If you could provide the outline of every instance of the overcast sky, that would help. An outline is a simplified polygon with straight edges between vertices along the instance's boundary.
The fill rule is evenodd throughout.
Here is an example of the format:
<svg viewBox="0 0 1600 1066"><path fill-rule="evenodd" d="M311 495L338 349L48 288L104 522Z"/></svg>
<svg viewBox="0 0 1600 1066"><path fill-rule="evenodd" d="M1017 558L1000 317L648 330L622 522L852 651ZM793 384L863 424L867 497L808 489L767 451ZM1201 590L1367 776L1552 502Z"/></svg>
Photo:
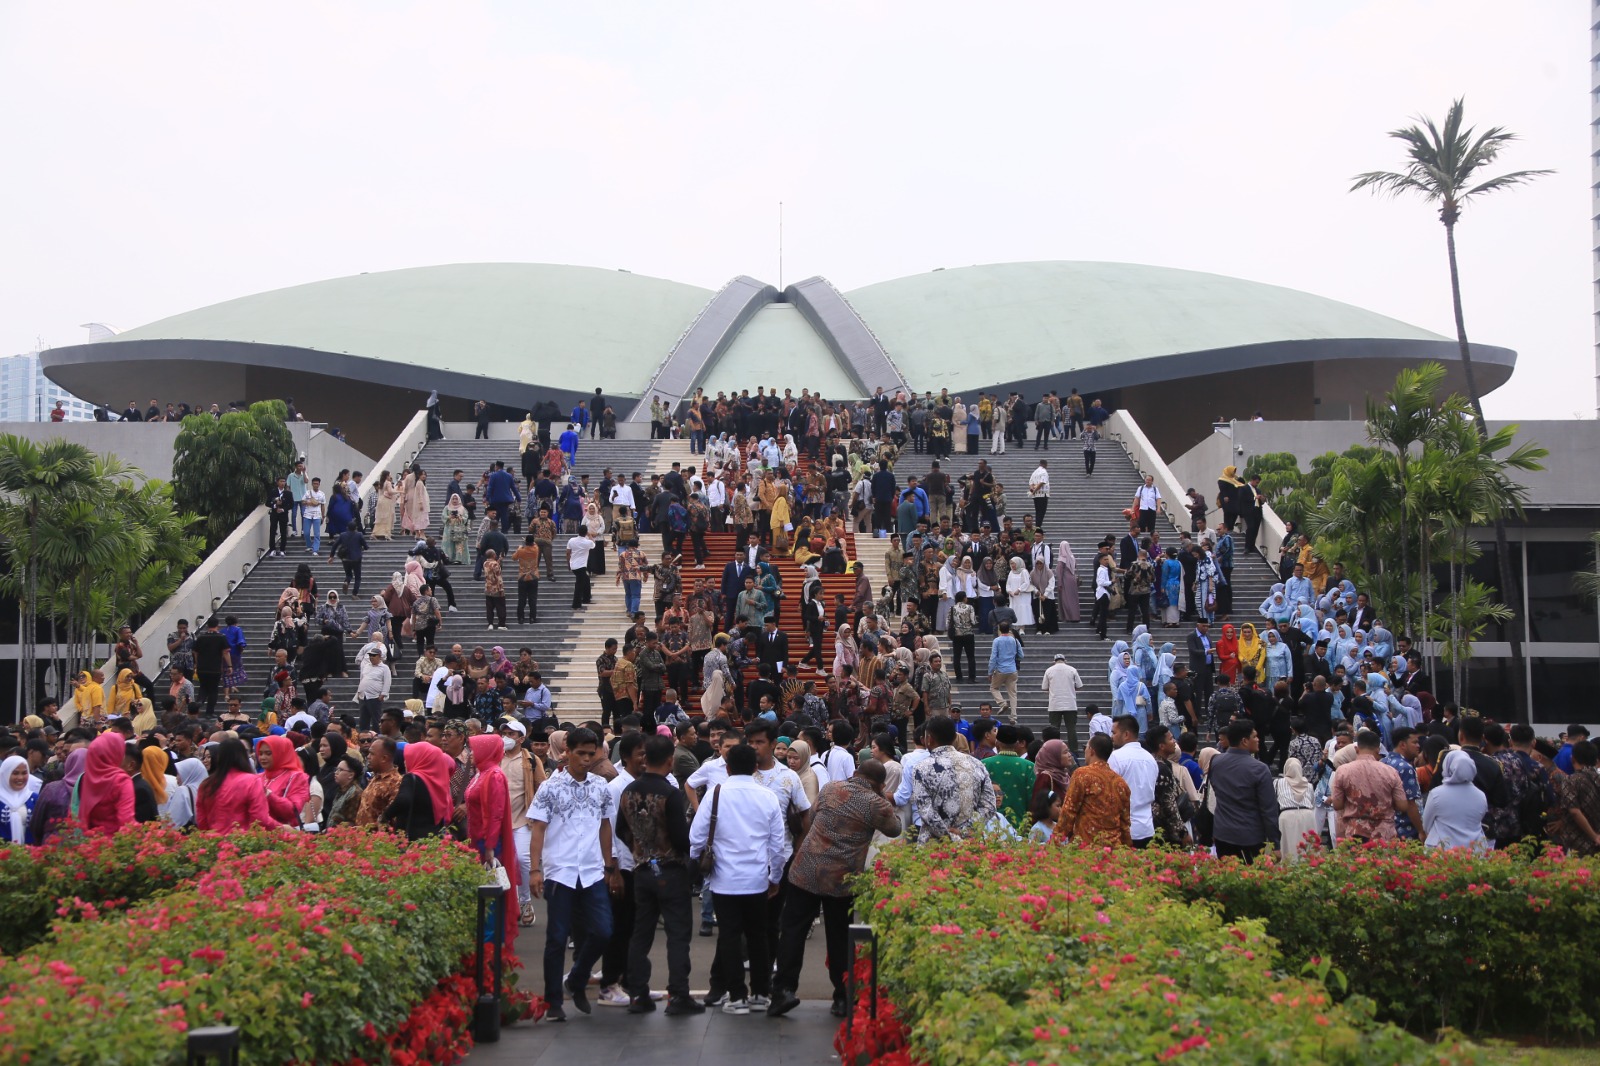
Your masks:
<svg viewBox="0 0 1600 1066"><path fill-rule="evenodd" d="M1592 304L1588 5L1577 1L1373 0L1369 2L917 3L400 3L64 3L0 1L0 240L0 353L82 342L89 320L125 328L239 295L345 274L448 262L531 261L618 267L713 287L742 272L777 282L776 204L785 202L785 282L820 273L845 289L942 266L1038 259L1105 259L1205 270L1295 287L1453 334L1442 230L1427 205L1347 193L1352 174L1401 164L1387 131L1466 96L1469 119L1521 133L1500 169L1555 168L1559 174L1469 208L1458 229L1469 335L1521 352L1515 376L1485 402L1491 417L1593 417L1595 410Z"/></svg>

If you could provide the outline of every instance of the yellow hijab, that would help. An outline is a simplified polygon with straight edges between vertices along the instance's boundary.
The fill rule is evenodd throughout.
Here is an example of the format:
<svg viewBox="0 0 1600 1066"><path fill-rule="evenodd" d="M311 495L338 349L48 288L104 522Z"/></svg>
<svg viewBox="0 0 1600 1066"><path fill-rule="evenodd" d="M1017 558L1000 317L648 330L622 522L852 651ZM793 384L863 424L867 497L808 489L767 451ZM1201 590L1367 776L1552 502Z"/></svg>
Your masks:
<svg viewBox="0 0 1600 1066"><path fill-rule="evenodd" d="M1238 658L1241 665L1251 665L1255 667L1259 679L1264 668L1265 660L1265 651L1264 644L1259 638L1253 624L1246 623L1242 626L1238 644Z"/></svg>
<svg viewBox="0 0 1600 1066"><path fill-rule="evenodd" d="M1238 476L1238 466L1230 465L1224 468L1220 480L1234 487L1242 487L1243 483Z"/></svg>
<svg viewBox="0 0 1600 1066"><path fill-rule="evenodd" d="M152 746L144 749L141 756L141 775L150 786L158 804L167 803L166 772L169 762L166 752L158 747Z"/></svg>
<svg viewBox="0 0 1600 1066"><path fill-rule="evenodd" d="M158 720L154 710L152 701L147 698L142 698L136 701L137 711L132 718L131 725L137 734L154 730L158 727Z"/></svg>
<svg viewBox="0 0 1600 1066"><path fill-rule="evenodd" d="M134 671L130 668L124 668L119 673L112 693L110 705L105 709L108 714L124 714L131 713L133 705L141 698L142 693L134 678Z"/></svg>

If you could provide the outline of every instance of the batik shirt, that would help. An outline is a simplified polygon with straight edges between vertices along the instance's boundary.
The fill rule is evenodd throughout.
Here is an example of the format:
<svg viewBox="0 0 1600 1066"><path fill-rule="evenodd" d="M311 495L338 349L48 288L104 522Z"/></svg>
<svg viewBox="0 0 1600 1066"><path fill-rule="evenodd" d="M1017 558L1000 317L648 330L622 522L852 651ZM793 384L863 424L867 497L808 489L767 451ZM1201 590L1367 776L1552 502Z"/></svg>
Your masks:
<svg viewBox="0 0 1600 1066"><path fill-rule="evenodd" d="M989 775L980 761L947 745L935 749L913 769L912 806L919 825L919 843L954 836L967 836L979 831L993 820L999 811Z"/></svg>
<svg viewBox="0 0 1600 1066"><path fill-rule="evenodd" d="M1400 776L1405 795L1414 802L1420 804L1422 796L1414 766L1402 756L1391 752L1380 761L1396 770ZM1418 834L1410 819L1404 814L1396 812L1394 817L1396 833L1401 839L1418 839Z"/></svg>
<svg viewBox="0 0 1600 1066"><path fill-rule="evenodd" d="M1318 783L1322 775L1323 746L1314 735L1303 734L1290 740L1287 757L1297 759L1301 762L1304 775L1307 781L1314 785Z"/></svg>
<svg viewBox="0 0 1600 1066"><path fill-rule="evenodd" d="M942 671L936 672L929 671L923 676L920 685L925 702L925 709L928 714L948 714L951 700L951 677Z"/></svg>

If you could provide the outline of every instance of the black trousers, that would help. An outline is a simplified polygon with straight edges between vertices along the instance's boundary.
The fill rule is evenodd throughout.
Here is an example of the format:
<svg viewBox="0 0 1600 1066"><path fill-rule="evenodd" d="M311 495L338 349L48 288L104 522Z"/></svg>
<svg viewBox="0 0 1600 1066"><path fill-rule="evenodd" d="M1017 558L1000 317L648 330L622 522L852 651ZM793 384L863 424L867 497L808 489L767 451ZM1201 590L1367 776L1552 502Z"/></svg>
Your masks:
<svg viewBox="0 0 1600 1066"><path fill-rule="evenodd" d="M487 419L478 419L476 425L474 439L488 439L489 436Z"/></svg>
<svg viewBox="0 0 1600 1066"><path fill-rule="evenodd" d="M952 655L954 668L955 680L959 682L962 676L961 663L964 654L967 662L967 680L976 682L975 661L975 635L969 634L964 636L951 636L953 651Z"/></svg>
<svg viewBox="0 0 1600 1066"><path fill-rule="evenodd" d="M287 512L271 512L269 530L269 551L285 551L288 535L289 518Z"/></svg>
<svg viewBox="0 0 1600 1066"><path fill-rule="evenodd" d="M589 603L592 598L590 586L590 576L587 569L574 569L572 572L574 576L574 588L571 608L577 609Z"/></svg>
<svg viewBox="0 0 1600 1066"><path fill-rule="evenodd" d="M777 955L777 969L773 982L775 988L792 991L797 987L804 959L806 937L819 911L823 914L828 969L836 1000L843 1000L850 961L849 928L853 904L853 897L823 897L789 884L782 912L780 940Z"/></svg>
<svg viewBox="0 0 1600 1066"><path fill-rule="evenodd" d="M518 580L517 620L520 624L537 621L537 602L539 582L537 578Z"/></svg>
<svg viewBox="0 0 1600 1066"><path fill-rule="evenodd" d="M487 617L486 624L491 626L498 625L502 626L506 625L506 597L502 595L495 596L485 595Z"/></svg>
<svg viewBox="0 0 1600 1066"><path fill-rule="evenodd" d="M624 887L621 895L610 894L613 933L602 955L600 975L600 983L603 988L619 984L626 986L636 914L636 880L634 871L619 871Z"/></svg>
<svg viewBox="0 0 1600 1066"><path fill-rule="evenodd" d="M1217 854L1219 858L1234 856L1241 858L1244 863L1251 864L1259 856L1265 845L1261 844L1247 846L1227 843L1219 839L1214 842Z"/></svg>
<svg viewBox="0 0 1600 1066"><path fill-rule="evenodd" d="M715 979L712 992L726 992L733 1001L745 1000L748 994L768 995L771 981L771 953L768 937L769 899L764 891L752 894L714 894L713 903L718 929L718 938L712 968ZM747 948L749 963L749 979L747 988L744 959Z"/></svg>
<svg viewBox="0 0 1600 1066"><path fill-rule="evenodd" d="M1086 474L1092 474L1094 470L1096 461L1096 452L1093 450L1084 450L1084 461Z"/></svg>
<svg viewBox="0 0 1600 1066"><path fill-rule="evenodd" d="M1104 638L1109 619L1110 607L1110 596L1097 596L1094 601L1094 607L1090 622L1099 637Z"/></svg>
<svg viewBox="0 0 1600 1066"><path fill-rule="evenodd" d="M667 946L667 990L670 998L689 996L690 950L693 925L691 876L686 865L665 865L656 870L645 864L632 873L633 908L632 929L627 962L625 991L636 1000L649 995L651 971L650 953L658 921L664 928Z"/></svg>
<svg viewBox="0 0 1600 1066"><path fill-rule="evenodd" d="M221 674L200 672L195 675L199 690L199 702L204 702L207 715L214 714L221 682Z"/></svg>
<svg viewBox="0 0 1600 1066"><path fill-rule="evenodd" d="M1049 447L1049 440L1052 427L1049 423L1035 423L1036 428L1035 447L1037 451L1042 445L1047 451Z"/></svg>
<svg viewBox="0 0 1600 1066"><path fill-rule="evenodd" d="M362 569L362 561L358 559L353 560L347 558L342 560L344 572L344 583L350 590L352 595L359 595Z"/></svg>
<svg viewBox="0 0 1600 1066"><path fill-rule="evenodd" d="M380 724L384 701L380 698L359 699L359 729L363 731L376 730Z"/></svg>
<svg viewBox="0 0 1600 1066"><path fill-rule="evenodd" d="M1036 528L1040 529L1044 529L1044 520L1048 506L1049 500L1048 496L1035 496L1033 500Z"/></svg>
<svg viewBox="0 0 1600 1066"><path fill-rule="evenodd" d="M428 582L436 591L441 589L445 592L447 607L453 607L457 604L453 587L448 578L440 576L437 569Z"/></svg>
<svg viewBox="0 0 1600 1066"><path fill-rule="evenodd" d="M1134 619L1137 614L1142 624L1149 626L1151 619L1149 606L1150 596L1149 592L1142 594L1130 594L1126 595L1128 615L1126 631L1130 634L1135 624Z"/></svg>

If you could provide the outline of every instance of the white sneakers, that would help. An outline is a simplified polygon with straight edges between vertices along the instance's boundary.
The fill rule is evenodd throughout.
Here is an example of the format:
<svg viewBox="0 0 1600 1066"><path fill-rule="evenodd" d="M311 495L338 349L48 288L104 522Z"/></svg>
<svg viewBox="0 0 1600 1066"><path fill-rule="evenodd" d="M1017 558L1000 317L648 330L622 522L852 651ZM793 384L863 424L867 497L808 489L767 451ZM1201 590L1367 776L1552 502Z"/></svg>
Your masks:
<svg viewBox="0 0 1600 1066"><path fill-rule="evenodd" d="M630 1005L630 997L619 986L602 986L597 997L597 1002L603 1006L626 1007Z"/></svg>
<svg viewBox="0 0 1600 1066"><path fill-rule="evenodd" d="M722 1013L732 1015L748 1015L750 1012L750 1003L746 1000L730 1000L724 1002L721 1008Z"/></svg>

